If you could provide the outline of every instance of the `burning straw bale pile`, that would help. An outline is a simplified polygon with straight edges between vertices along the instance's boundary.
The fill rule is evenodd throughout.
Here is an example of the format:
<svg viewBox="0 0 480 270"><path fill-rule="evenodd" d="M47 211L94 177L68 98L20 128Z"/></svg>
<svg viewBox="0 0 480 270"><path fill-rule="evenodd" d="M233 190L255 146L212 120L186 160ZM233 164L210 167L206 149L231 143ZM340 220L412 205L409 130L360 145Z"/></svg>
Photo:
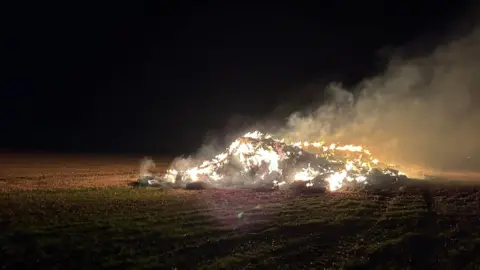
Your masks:
<svg viewBox="0 0 480 270"><path fill-rule="evenodd" d="M159 177L145 171L136 184L142 186L156 186L172 188L201 189L210 187L223 188L250 188L260 190L275 190L289 188L304 190L332 191L347 188L396 182L406 178L403 174L396 170L390 168L373 157L369 151L361 146L332 144L328 145L323 142L288 142L274 138L270 135L256 131L248 133L237 139L223 152L213 158L194 165L184 160L179 160L172 163L170 168L164 176Z"/></svg>

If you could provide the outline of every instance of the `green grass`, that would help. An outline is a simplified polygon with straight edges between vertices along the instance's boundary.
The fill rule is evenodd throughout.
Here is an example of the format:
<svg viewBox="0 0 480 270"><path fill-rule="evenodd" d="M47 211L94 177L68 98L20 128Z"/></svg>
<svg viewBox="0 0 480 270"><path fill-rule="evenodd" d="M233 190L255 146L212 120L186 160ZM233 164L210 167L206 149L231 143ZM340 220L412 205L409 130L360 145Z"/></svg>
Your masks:
<svg viewBox="0 0 480 270"><path fill-rule="evenodd" d="M190 191L150 189L111 188L107 189L85 189L46 191L17 191L0 193L0 217L1 241L0 264L3 269L175 269L242 269L246 268L273 269L329 268L336 269L457 269L462 267L473 269L479 264L480 243L479 192L473 189L459 192L437 191L414 190L408 193L387 192L377 193L339 193L297 196L283 192L267 193L248 191Z"/></svg>

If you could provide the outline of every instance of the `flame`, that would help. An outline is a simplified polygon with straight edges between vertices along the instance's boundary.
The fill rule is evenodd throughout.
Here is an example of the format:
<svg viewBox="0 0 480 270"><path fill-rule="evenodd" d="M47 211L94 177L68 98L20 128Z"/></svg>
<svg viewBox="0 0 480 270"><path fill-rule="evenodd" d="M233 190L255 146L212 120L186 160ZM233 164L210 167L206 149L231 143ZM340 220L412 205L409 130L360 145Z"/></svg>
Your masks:
<svg viewBox="0 0 480 270"><path fill-rule="evenodd" d="M304 141L290 142L284 139L277 139L269 134L264 134L258 131L252 131L235 140L226 150L210 160L203 161L199 166L189 168L181 172L173 169L167 170L164 180L175 183L177 179L187 182L203 180L217 182L234 177L229 167L238 168L235 172L247 177L252 170L256 172L253 182L272 178L271 183L275 186L281 186L293 181L305 181L305 186L313 186L315 178L326 182L330 192L340 189L345 182L366 183L369 174L374 167L386 174L396 176L405 174L389 169L379 169L381 163L372 156L370 152L362 146L354 145L341 145L334 143L327 145L323 141L313 142ZM309 162L306 167L296 167L296 171L291 178L282 174L287 161L297 165L296 160L309 154L314 153L313 159L327 161L319 165L313 166ZM309 152L303 151L308 148L314 150Z"/></svg>
<svg viewBox="0 0 480 270"><path fill-rule="evenodd" d="M331 175L326 179L329 184L329 189L332 191L334 191L342 187L342 184L343 182L347 176L347 172L344 170L340 171L342 172L335 172L335 173Z"/></svg>
<svg viewBox="0 0 480 270"><path fill-rule="evenodd" d="M320 174L319 172L311 168L310 165L306 168L303 168L301 171L296 173L294 177L294 180L299 181L309 181L313 179Z"/></svg>

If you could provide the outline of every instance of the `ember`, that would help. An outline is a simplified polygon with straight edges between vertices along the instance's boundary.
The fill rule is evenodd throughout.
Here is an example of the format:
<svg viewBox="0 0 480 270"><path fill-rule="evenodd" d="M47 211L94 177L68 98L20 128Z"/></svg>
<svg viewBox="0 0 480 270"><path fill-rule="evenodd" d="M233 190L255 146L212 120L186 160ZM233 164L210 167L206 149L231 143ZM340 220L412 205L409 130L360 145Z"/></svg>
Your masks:
<svg viewBox="0 0 480 270"><path fill-rule="evenodd" d="M161 181L179 185L185 185L189 183L201 181L216 187L267 187L275 189L300 181L304 182L306 187L326 187L331 191L337 190L349 183L356 184L361 183L365 184L376 175L396 177L404 174L387 167L372 156L370 152L361 146L332 144L328 145L323 142L288 142L274 138L270 135L255 131L246 134L233 142L227 149L210 160L203 161L199 166L193 166L181 170L169 169Z"/></svg>

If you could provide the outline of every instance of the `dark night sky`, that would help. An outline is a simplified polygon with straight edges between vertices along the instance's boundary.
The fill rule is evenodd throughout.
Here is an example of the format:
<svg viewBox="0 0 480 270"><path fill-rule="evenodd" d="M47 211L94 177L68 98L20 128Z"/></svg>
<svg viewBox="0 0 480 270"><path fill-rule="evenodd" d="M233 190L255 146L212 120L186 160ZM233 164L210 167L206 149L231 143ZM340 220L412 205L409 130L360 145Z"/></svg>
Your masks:
<svg viewBox="0 0 480 270"><path fill-rule="evenodd" d="M335 80L351 84L380 69L385 61L377 55L380 48L398 47L420 37L434 38L442 33L453 19L458 18L468 5L461 1L427 1L330 1L320 5L262 5L232 4L228 1L190 3L185 1L84 1L55 3L15 4L5 9L10 16L4 17L7 30L3 35L3 78L1 86L2 134L0 147L7 150L40 151L143 153L148 154L182 154L195 151L210 130L221 136L230 127L265 119L275 111L275 116L281 119L290 113L320 102L323 95L320 88L306 86Z"/></svg>

